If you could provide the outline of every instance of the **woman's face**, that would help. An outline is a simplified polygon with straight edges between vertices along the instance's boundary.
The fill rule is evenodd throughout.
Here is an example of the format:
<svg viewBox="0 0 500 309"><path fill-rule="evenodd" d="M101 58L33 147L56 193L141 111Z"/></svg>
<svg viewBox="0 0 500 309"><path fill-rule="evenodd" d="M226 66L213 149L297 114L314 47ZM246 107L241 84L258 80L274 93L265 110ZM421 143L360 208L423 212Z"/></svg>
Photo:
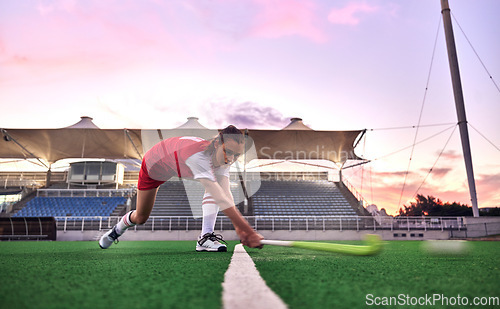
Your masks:
<svg viewBox="0 0 500 309"><path fill-rule="evenodd" d="M225 143L217 142L216 145L216 151L213 160L214 166L218 167L225 164L230 164L237 160L238 157L243 153L244 147L243 143L239 144L234 139L228 139L223 142Z"/></svg>

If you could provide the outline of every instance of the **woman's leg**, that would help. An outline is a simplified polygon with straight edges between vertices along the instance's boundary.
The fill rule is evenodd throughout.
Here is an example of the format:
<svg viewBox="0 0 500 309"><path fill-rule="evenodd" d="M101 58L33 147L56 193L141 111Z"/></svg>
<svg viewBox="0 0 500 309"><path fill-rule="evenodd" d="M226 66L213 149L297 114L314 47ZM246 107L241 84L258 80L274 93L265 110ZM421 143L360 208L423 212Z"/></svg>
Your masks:
<svg viewBox="0 0 500 309"><path fill-rule="evenodd" d="M218 241L223 241L222 236L214 234L215 225L217 218L219 207L215 202L215 201L209 193L205 192L202 205L203 216L202 227L202 231L197 243L196 251L204 251L227 252L227 246Z"/></svg>
<svg viewBox="0 0 500 309"><path fill-rule="evenodd" d="M155 201L157 192L159 187L149 190L137 190L137 197L136 210L131 214L130 218L133 224L144 224L148 219L152 211Z"/></svg>
<svg viewBox="0 0 500 309"><path fill-rule="evenodd" d="M202 204L202 209L203 215L201 236L202 236L208 233L213 233L214 231L216 221L219 210L219 206L215 202L211 195L205 192Z"/></svg>
<svg viewBox="0 0 500 309"><path fill-rule="evenodd" d="M137 197L137 203L136 210L131 211L124 215L121 219L112 229L107 232L101 237L99 241L99 245L102 249L106 249L110 247L114 242L117 242L119 237L128 229L138 224L144 224L148 219L151 213L155 201L156 195L158 188L147 190L138 190Z"/></svg>
<svg viewBox="0 0 500 309"><path fill-rule="evenodd" d="M125 214L120 221L116 224L116 231L118 235L122 235L126 230L138 224L144 224L148 219L151 213L155 200L158 188L154 188L149 190L137 190L137 197L136 210L133 210Z"/></svg>

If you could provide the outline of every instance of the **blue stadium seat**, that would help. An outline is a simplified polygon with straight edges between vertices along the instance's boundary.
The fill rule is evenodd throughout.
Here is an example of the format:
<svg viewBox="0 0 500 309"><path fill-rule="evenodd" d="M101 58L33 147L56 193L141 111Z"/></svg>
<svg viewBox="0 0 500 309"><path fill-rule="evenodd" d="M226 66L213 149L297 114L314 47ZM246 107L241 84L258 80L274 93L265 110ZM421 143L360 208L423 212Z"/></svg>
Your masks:
<svg viewBox="0 0 500 309"><path fill-rule="evenodd" d="M321 216L356 216L356 212L352 208L350 204L338 189L334 183L323 181L263 181L259 190L253 198L255 215L292 216L308 216L312 215Z"/></svg>
<svg viewBox="0 0 500 309"><path fill-rule="evenodd" d="M25 207L12 216L17 217L54 216L65 216L69 215L74 216L109 216L118 205L126 204L127 199L124 197L36 197L29 201Z"/></svg>

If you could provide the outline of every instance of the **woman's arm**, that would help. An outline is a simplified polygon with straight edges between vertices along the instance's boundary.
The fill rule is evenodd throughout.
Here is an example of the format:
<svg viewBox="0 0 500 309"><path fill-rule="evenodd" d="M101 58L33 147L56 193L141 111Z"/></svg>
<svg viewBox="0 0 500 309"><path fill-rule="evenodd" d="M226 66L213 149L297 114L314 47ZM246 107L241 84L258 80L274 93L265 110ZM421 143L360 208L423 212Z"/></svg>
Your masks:
<svg viewBox="0 0 500 309"><path fill-rule="evenodd" d="M217 204L225 214L226 216L230 218L243 244L250 247L261 247L260 240L264 238L254 230L245 219L234 205L234 201L230 192L229 181L225 176L227 183L223 180L221 185L208 179L199 179L206 191L210 194ZM225 189L221 186L228 187Z"/></svg>
<svg viewBox="0 0 500 309"><path fill-rule="evenodd" d="M225 176L217 176L217 181L223 190L226 195L233 203L234 205L234 198L231 191L229 178Z"/></svg>

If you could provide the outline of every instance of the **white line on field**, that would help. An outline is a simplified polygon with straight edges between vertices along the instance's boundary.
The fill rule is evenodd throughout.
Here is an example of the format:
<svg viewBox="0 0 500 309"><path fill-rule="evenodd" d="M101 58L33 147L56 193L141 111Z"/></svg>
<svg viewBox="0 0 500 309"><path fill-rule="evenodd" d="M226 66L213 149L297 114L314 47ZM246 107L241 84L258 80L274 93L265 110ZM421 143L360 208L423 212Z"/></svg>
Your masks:
<svg viewBox="0 0 500 309"><path fill-rule="evenodd" d="M268 287L256 268L254 263L241 244L237 244L235 248L229 267L225 274L225 278L223 284L223 305L224 309L247 309L260 308L278 309L287 308L286 304Z"/></svg>

